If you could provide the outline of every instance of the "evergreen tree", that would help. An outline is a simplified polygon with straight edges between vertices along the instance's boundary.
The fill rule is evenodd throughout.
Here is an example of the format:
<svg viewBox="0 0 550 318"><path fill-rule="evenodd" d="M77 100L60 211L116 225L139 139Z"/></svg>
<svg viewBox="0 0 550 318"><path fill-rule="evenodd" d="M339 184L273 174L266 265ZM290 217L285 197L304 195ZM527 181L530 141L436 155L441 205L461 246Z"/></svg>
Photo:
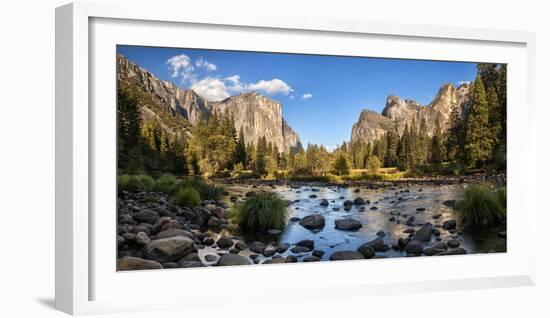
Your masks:
<svg viewBox="0 0 550 318"><path fill-rule="evenodd" d="M244 136L243 126L242 128L242 125L239 131L239 135L237 141L236 148L235 152L236 162L241 163L245 167L247 167L248 162L247 157L246 146Z"/></svg>
<svg viewBox="0 0 550 318"><path fill-rule="evenodd" d="M268 154L267 143L265 136L261 136L263 137L259 137L256 146L256 151L254 163L254 170L253 168L254 173L262 177L266 176L268 172L267 169L267 165L266 158Z"/></svg>
<svg viewBox="0 0 550 318"><path fill-rule="evenodd" d="M472 105L469 111L466 124L465 143L464 149L466 157L467 164L474 166L484 165L491 158L492 144L492 137L489 124L489 112L485 88L481 77L479 74L474 82L473 98Z"/></svg>
<svg viewBox="0 0 550 318"><path fill-rule="evenodd" d="M501 115L500 106L495 86L489 86L486 91L487 102L489 111L489 123L491 132L492 140L492 151L494 154L494 151L500 143L501 137Z"/></svg>
<svg viewBox="0 0 550 318"><path fill-rule="evenodd" d="M398 149L399 139L398 133L396 127L392 130L387 132L386 135L386 141L387 139L386 145L387 147L385 161L385 166L388 167L392 167L396 165L397 165L397 153Z"/></svg>
<svg viewBox="0 0 550 318"><path fill-rule="evenodd" d="M462 154L464 135L464 128L463 121L460 114L460 110L458 105L454 104L450 115L449 124L449 128L446 133L447 137L445 138L446 142L446 147L447 159L451 161L462 160Z"/></svg>
<svg viewBox="0 0 550 318"><path fill-rule="evenodd" d="M421 121L420 128L418 136L418 163L421 164L425 164L427 161L429 153L429 137L427 131L427 124L425 118L422 118Z"/></svg>
<svg viewBox="0 0 550 318"><path fill-rule="evenodd" d="M340 176L349 174L350 168L348 160L344 152L341 151L336 154L335 162L334 160L333 167L333 173Z"/></svg>

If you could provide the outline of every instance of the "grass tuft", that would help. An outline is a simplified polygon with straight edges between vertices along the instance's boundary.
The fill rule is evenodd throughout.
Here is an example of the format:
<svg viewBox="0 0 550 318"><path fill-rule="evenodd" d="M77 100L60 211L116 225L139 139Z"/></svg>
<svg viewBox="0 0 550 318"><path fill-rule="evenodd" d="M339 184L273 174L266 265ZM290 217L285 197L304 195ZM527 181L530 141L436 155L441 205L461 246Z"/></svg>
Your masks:
<svg viewBox="0 0 550 318"><path fill-rule="evenodd" d="M258 192L256 196L250 198L246 201L235 206L231 211L230 215L234 222L239 225L240 229L244 232L255 233L261 231L266 231L270 229L283 229L287 214L287 204L277 193L263 192Z"/></svg>
<svg viewBox="0 0 550 318"><path fill-rule="evenodd" d="M499 224L506 220L506 190L504 187L494 191L487 185L468 185L464 191L462 197L457 203L455 207L455 211L463 222L464 227L469 228L488 228Z"/></svg>
<svg viewBox="0 0 550 318"><path fill-rule="evenodd" d="M187 187L178 190L172 198L173 203L180 206L193 208L201 203L200 195L198 191L191 187Z"/></svg>

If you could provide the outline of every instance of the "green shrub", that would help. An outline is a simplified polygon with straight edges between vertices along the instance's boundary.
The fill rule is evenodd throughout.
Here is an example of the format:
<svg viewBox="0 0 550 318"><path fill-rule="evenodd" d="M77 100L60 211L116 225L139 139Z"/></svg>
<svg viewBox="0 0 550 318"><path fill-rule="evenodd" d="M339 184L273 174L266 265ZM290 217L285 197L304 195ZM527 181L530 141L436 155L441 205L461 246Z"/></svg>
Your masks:
<svg viewBox="0 0 550 318"><path fill-rule="evenodd" d="M239 225L241 231L246 232L253 233L261 231L266 231L270 229L283 229L287 214L287 204L280 196L275 193L266 192L262 191L257 193L257 195L250 198L246 201L237 205L231 210L230 215L234 222Z"/></svg>
<svg viewBox="0 0 550 318"><path fill-rule="evenodd" d="M199 192L201 198L205 200L218 200L222 197L224 190L221 186L214 184L210 184L199 178L182 178L176 185L176 190L183 189L181 188L191 187L195 189Z"/></svg>
<svg viewBox="0 0 550 318"><path fill-rule="evenodd" d="M160 192L168 194L170 194L174 193L176 189L175 187L177 182L177 178L175 176L168 174L164 174L159 178L157 179L155 184L153 188L155 192Z"/></svg>
<svg viewBox="0 0 550 318"><path fill-rule="evenodd" d="M172 198L172 202L177 205L181 206L190 207L194 207L200 204L201 200L199 192L195 189L191 187L184 187L186 188L179 189Z"/></svg>
<svg viewBox="0 0 550 318"><path fill-rule="evenodd" d="M506 189L504 188L494 191L487 185L468 185L464 191L461 198L455 206L456 212L466 228L485 228L497 225L506 219Z"/></svg>
<svg viewBox="0 0 550 318"><path fill-rule="evenodd" d="M124 191L135 192L147 191L151 191L155 182L152 178L146 175L119 175L117 178L117 188L118 192Z"/></svg>

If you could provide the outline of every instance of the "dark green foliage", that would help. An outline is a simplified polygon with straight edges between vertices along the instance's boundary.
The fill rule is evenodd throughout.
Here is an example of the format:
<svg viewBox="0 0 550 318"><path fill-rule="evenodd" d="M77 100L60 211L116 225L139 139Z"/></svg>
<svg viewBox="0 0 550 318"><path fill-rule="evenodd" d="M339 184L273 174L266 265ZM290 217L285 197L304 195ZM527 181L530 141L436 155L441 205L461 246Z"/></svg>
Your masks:
<svg viewBox="0 0 550 318"><path fill-rule="evenodd" d="M441 131L439 118L437 118L436 121L435 125L434 132L431 139L431 145L430 150L431 158L430 162L433 163L441 163L443 159L443 148L442 135Z"/></svg>
<svg viewBox="0 0 550 318"><path fill-rule="evenodd" d="M231 211L230 215L234 222L239 225L240 228L243 232L256 233L260 231L266 231L270 229L283 229L284 227L288 211L287 210L287 204L280 196L275 193L266 192L262 191L257 193L257 195L247 199L247 201L236 205Z"/></svg>
<svg viewBox="0 0 550 318"><path fill-rule="evenodd" d="M465 144L464 148L468 165L475 167L484 166L489 159L491 158L493 141L489 124L489 111L484 84L480 76L478 76L474 84L473 97L473 101L467 119L466 123Z"/></svg>
<svg viewBox="0 0 550 318"><path fill-rule="evenodd" d="M248 162L244 133L242 125L239 132L239 134L235 152L236 163L242 163L243 167L247 167L248 166Z"/></svg>
<svg viewBox="0 0 550 318"><path fill-rule="evenodd" d="M469 228L485 228L494 226L499 224L506 219L506 189L504 188L494 191L487 185L469 185L464 191L462 198L455 206L455 211L463 223L464 227Z"/></svg>
<svg viewBox="0 0 550 318"><path fill-rule="evenodd" d="M350 168L348 160L344 154L343 153L339 153L336 158L333 165L332 169L334 174L341 176L344 175L348 175L350 171Z"/></svg>
<svg viewBox="0 0 550 318"><path fill-rule="evenodd" d="M154 187L155 183L154 179L149 176L145 175L118 175L117 178L117 192L126 191L132 192L151 191Z"/></svg>
<svg viewBox="0 0 550 318"><path fill-rule="evenodd" d="M254 163L254 170L253 168L254 173L262 177L268 174L267 167L267 158L268 153L267 142L265 136L258 138L256 147Z"/></svg>
<svg viewBox="0 0 550 318"><path fill-rule="evenodd" d="M195 207L201 203L201 199L198 191L191 187L187 186L187 187L180 189L176 192L172 198L172 202L180 206L189 207Z"/></svg>

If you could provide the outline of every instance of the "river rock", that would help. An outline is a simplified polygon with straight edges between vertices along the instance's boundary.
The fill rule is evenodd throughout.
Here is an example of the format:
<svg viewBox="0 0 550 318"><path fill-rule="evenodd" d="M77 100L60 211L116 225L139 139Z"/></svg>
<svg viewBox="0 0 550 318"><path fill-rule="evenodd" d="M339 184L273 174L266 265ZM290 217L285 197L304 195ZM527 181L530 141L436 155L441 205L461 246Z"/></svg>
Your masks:
<svg viewBox="0 0 550 318"><path fill-rule="evenodd" d="M250 198L255 196L258 194L254 191L250 191L246 193L245 196L245 197Z"/></svg>
<svg viewBox="0 0 550 318"><path fill-rule="evenodd" d="M443 223L443 229L448 230L452 230L456 229L457 222L456 221L451 219L452 220L448 220Z"/></svg>
<svg viewBox="0 0 550 318"><path fill-rule="evenodd" d="M291 252L295 254L298 254L310 252L313 249L305 246L295 246L291 248Z"/></svg>
<svg viewBox="0 0 550 318"><path fill-rule="evenodd" d="M418 212L421 212L426 211L426 208L422 207L418 207L420 208L416 208L417 213Z"/></svg>
<svg viewBox="0 0 550 318"><path fill-rule="evenodd" d="M308 256L303 259L303 262L316 262L320 261L320 258L315 256Z"/></svg>
<svg viewBox="0 0 550 318"><path fill-rule="evenodd" d="M309 248L310 250L314 248L314 241L312 240L302 240L294 244L297 246L301 246Z"/></svg>
<svg viewBox="0 0 550 318"><path fill-rule="evenodd" d="M329 203L327 199L322 199L320 203L320 206L325 206L325 207L329 205Z"/></svg>
<svg viewBox="0 0 550 318"><path fill-rule="evenodd" d="M353 201L349 200L345 200L343 203L343 206L346 207L351 207L353 205Z"/></svg>
<svg viewBox="0 0 550 318"><path fill-rule="evenodd" d="M190 268L203 267L207 266L200 261L183 261L178 263L180 269L181 268Z"/></svg>
<svg viewBox="0 0 550 318"><path fill-rule="evenodd" d="M460 246L460 242L457 240L456 240L452 239L454 240L449 240L447 243L448 247L451 248L456 248Z"/></svg>
<svg viewBox="0 0 550 318"><path fill-rule="evenodd" d="M405 250L407 253L412 254L420 255L423 251L423 249L422 242L421 242L417 240L412 240L406 245Z"/></svg>
<svg viewBox="0 0 550 318"><path fill-rule="evenodd" d="M266 257L270 257L274 255L275 255L276 252L275 249L271 248L268 248L264 249L263 255Z"/></svg>
<svg viewBox="0 0 550 318"><path fill-rule="evenodd" d="M289 255L285 258L285 263L295 263L299 260L295 257L297 256Z"/></svg>
<svg viewBox="0 0 550 318"><path fill-rule="evenodd" d="M121 258L117 259L117 271L137 270L158 269L163 269L160 263L156 261L143 259L142 258L126 256Z"/></svg>
<svg viewBox="0 0 550 318"><path fill-rule="evenodd" d="M356 251L349 250L346 250L342 251L338 251L333 253L329 258L331 261L346 260L351 260L364 259L364 258L363 254Z"/></svg>
<svg viewBox="0 0 550 318"><path fill-rule="evenodd" d="M445 251L434 255L438 256L455 255L460 255L467 254L467 252L465 249L461 248L453 248L455 249L450 249L446 251Z"/></svg>
<svg viewBox="0 0 550 318"><path fill-rule="evenodd" d="M349 231L355 231L362 227L362 223L354 219L348 218L344 219L340 219L335 221L335 228L340 230Z"/></svg>
<svg viewBox="0 0 550 318"><path fill-rule="evenodd" d="M253 253L263 254L263 252L265 248L265 244L262 243L258 241L253 241L249 246L250 251L255 252Z"/></svg>
<svg viewBox="0 0 550 318"><path fill-rule="evenodd" d="M158 212L148 209L143 209L133 215L133 218L139 222L140 222L151 224L155 224L159 218L159 216Z"/></svg>
<svg viewBox="0 0 550 318"><path fill-rule="evenodd" d="M425 255L430 256L443 252L445 252L447 249L447 244L443 242L439 242L429 247L424 248L423 252L424 252Z"/></svg>
<svg viewBox="0 0 550 318"><path fill-rule="evenodd" d="M139 232L138 234L137 232L135 239L136 243L143 246L148 244L151 241L147 234L144 232Z"/></svg>
<svg viewBox="0 0 550 318"><path fill-rule="evenodd" d="M276 248L276 252L279 253L283 253L287 251L290 247L290 244L286 243L280 243Z"/></svg>
<svg viewBox="0 0 550 318"><path fill-rule="evenodd" d="M364 259L369 259L375 256L375 249L370 246L363 244L357 250L357 252L361 253Z"/></svg>
<svg viewBox="0 0 550 318"><path fill-rule="evenodd" d="M234 243L232 239L228 237L224 236L221 237L221 238L216 241L216 243L218 247L223 249L227 249L233 246Z"/></svg>
<svg viewBox="0 0 550 318"><path fill-rule="evenodd" d="M386 235L384 231L379 231L375 234L380 237L385 237Z"/></svg>
<svg viewBox="0 0 550 318"><path fill-rule="evenodd" d="M432 228L429 226L423 226L423 227L416 231L413 237L413 240L417 240L421 242L428 242L431 240L432 230L431 232Z"/></svg>
<svg viewBox="0 0 550 318"><path fill-rule="evenodd" d="M300 218L298 217L291 217L290 220L292 222L296 222L300 221Z"/></svg>
<svg viewBox="0 0 550 318"><path fill-rule="evenodd" d="M354 199L353 204L356 205L365 205L365 200L363 199L364 198L358 197Z"/></svg>
<svg viewBox="0 0 550 318"><path fill-rule="evenodd" d="M217 260L217 257L216 256L211 254L207 254L206 256L205 254L205 260L208 262L213 262Z"/></svg>
<svg viewBox="0 0 550 318"><path fill-rule="evenodd" d="M366 246L373 248L376 251L382 251L387 246L384 244L384 240L380 237L378 237L361 245L358 249L358 251L361 247Z"/></svg>
<svg viewBox="0 0 550 318"><path fill-rule="evenodd" d="M442 202L442 204L448 207L454 207L456 202L455 200L446 200Z"/></svg>
<svg viewBox="0 0 550 318"><path fill-rule="evenodd" d="M177 236L173 237L158 239L152 241L143 248L145 258L162 262L167 262L176 261L190 253L195 252L196 248L194 242L190 238L183 236Z"/></svg>
<svg viewBox="0 0 550 318"><path fill-rule="evenodd" d="M239 250L244 250L248 248L248 247L244 242L240 242L240 241L235 244L235 248Z"/></svg>
<svg viewBox="0 0 550 318"><path fill-rule="evenodd" d="M213 215L219 219L220 219L224 218L225 214L225 213L224 209L218 206L216 206L210 210Z"/></svg>
<svg viewBox="0 0 550 318"><path fill-rule="evenodd" d="M237 254L233 254L229 253L221 256L217 263L218 266L223 266L244 265L248 265L250 264L249 259L245 257Z"/></svg>
<svg viewBox="0 0 550 318"><path fill-rule="evenodd" d="M324 251L320 250L315 250L312 252L312 256L316 256L317 257L322 258L325 253Z"/></svg>
<svg viewBox="0 0 550 318"><path fill-rule="evenodd" d="M119 215L118 216L118 223L121 224L125 224L136 225L137 223L132 217L130 214L121 214Z"/></svg>
<svg viewBox="0 0 550 318"><path fill-rule="evenodd" d="M313 214L305 217L300 220L299 223L301 225L307 229L311 230L324 228L325 224L325 219L322 215L318 214Z"/></svg>
<svg viewBox="0 0 550 318"><path fill-rule="evenodd" d="M222 223L218 217L212 216L208 219L207 226L210 227L219 227Z"/></svg>
<svg viewBox="0 0 550 318"><path fill-rule="evenodd" d="M404 249L406 245L410 242L411 238L409 237L405 238L399 238L397 242L397 244L400 249Z"/></svg>
<svg viewBox="0 0 550 318"><path fill-rule="evenodd" d="M171 230L163 231L161 232L156 235L156 239L160 239L178 236L184 236L189 238L194 239L194 235L190 232L182 229L169 229Z"/></svg>

